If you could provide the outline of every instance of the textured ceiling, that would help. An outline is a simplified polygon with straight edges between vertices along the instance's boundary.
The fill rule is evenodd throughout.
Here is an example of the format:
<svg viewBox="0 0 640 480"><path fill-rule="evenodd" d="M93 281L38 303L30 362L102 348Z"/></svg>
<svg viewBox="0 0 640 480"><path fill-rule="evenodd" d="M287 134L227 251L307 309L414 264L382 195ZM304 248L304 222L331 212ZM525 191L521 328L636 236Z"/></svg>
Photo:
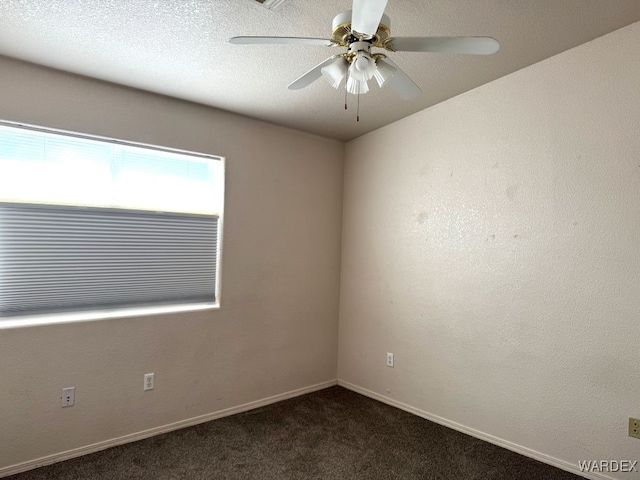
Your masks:
<svg viewBox="0 0 640 480"><path fill-rule="evenodd" d="M328 137L347 140L358 136L480 85L634 22L640 20L640 0L390 0L386 12L391 18L391 33L398 36L487 35L498 39L502 46L497 54L489 56L407 53L389 54L393 61L406 71L425 93L415 101L403 101L390 90L374 88L360 99L360 123L355 119L355 97L350 97L350 110L344 111L344 90L334 90L322 78L304 90L290 91L286 85L336 51L332 48L269 45L251 46L228 44L228 37L240 35L261 35L330 37L332 19L338 13L351 8L351 0L293 0L278 11L268 10L252 0L0 0L0 54L100 79L205 104Z"/></svg>

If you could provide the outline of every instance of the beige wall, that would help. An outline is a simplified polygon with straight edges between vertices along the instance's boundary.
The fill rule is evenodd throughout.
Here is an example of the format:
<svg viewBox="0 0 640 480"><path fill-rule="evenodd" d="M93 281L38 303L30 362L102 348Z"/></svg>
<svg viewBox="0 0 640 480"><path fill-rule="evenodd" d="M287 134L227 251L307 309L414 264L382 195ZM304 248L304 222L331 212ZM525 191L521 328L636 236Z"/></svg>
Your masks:
<svg viewBox="0 0 640 480"><path fill-rule="evenodd" d="M640 384L638 380L640 316L640 22L532 66L350 142L346 148L339 359L339 380L344 384L502 444L573 469L581 459L638 459L638 441L627 437L627 418L640 416ZM385 352L395 353L396 368L385 367Z"/></svg>
<svg viewBox="0 0 640 480"><path fill-rule="evenodd" d="M221 310L59 325L0 330L0 475L9 466L46 456L335 380L337 368L337 332L344 144L193 104L102 83L0 58L0 118L226 156L226 199ZM76 406L60 409L60 393L63 386L76 386ZM156 372L156 390L143 393L142 380L145 372Z"/></svg>

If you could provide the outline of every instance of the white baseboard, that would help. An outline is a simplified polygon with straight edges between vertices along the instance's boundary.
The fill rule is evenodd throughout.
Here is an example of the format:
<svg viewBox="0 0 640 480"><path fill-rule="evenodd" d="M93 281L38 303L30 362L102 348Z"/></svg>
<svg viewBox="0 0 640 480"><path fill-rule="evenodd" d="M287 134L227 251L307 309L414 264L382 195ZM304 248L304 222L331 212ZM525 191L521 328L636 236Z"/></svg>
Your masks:
<svg viewBox="0 0 640 480"><path fill-rule="evenodd" d="M187 419L131 434L43 457L7 467L0 468L0 478L30 470L39 467L59 462L92 453L116 446L140 440L157 435L203 423L220 418L243 412L302 395L337 385L337 379L324 382L277 395L219 411Z"/></svg>
<svg viewBox="0 0 640 480"><path fill-rule="evenodd" d="M577 475L593 480L616 480L611 477L595 472L581 472L578 466L569 462L542 453L474 429L424 411L377 393L343 380L338 379L338 385L353 391L429 420L447 427L507 449Z"/></svg>

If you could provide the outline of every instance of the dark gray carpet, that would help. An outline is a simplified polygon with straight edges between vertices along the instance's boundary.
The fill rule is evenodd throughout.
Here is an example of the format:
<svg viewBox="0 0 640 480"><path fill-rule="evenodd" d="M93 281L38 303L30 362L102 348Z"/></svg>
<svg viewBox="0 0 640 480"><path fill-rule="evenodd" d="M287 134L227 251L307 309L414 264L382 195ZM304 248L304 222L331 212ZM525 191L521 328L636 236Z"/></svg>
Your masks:
<svg viewBox="0 0 640 480"><path fill-rule="evenodd" d="M10 480L167 479L408 479L433 480L473 479L575 480L579 477L431 422L339 387L328 389L261 408L45 467L13 476Z"/></svg>

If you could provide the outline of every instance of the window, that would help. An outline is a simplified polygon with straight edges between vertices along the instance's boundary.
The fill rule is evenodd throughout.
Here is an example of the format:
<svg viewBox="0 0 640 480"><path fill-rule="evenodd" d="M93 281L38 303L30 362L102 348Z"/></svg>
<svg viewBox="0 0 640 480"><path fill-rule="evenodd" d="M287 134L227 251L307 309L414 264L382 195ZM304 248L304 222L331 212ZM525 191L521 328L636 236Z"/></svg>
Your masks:
<svg viewBox="0 0 640 480"><path fill-rule="evenodd" d="M200 308L217 305L220 233L223 210L224 160L219 157L23 126L0 122L0 321L31 315L78 312L108 315L137 308L174 306L179 309Z"/></svg>

